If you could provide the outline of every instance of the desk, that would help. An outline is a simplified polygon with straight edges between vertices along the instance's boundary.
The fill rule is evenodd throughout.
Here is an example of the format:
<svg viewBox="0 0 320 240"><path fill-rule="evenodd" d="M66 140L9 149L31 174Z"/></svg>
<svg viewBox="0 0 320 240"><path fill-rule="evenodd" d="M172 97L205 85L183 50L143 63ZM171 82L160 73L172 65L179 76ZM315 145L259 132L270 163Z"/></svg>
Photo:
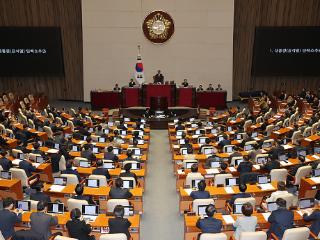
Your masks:
<svg viewBox="0 0 320 240"><path fill-rule="evenodd" d="M197 98L196 96L197 101L197 105L202 108L207 108L214 107L218 109L223 109L227 108L226 103L227 96L227 92L225 91L206 91L202 92L197 92Z"/></svg>
<svg viewBox="0 0 320 240"><path fill-rule="evenodd" d="M299 198L314 198L317 192L320 188L320 177L315 177L313 178L302 178L300 184L299 194Z"/></svg>
<svg viewBox="0 0 320 240"><path fill-rule="evenodd" d="M0 197L2 198L11 197L16 200L22 200L23 198L23 193L22 189L21 180L15 179L10 180L0 179Z"/></svg>
<svg viewBox="0 0 320 240"><path fill-rule="evenodd" d="M93 110L100 110L103 108L119 108L121 105L120 92L108 91L98 92L100 91L92 91L90 92L91 100L91 105Z"/></svg>
<svg viewBox="0 0 320 240"><path fill-rule="evenodd" d="M142 86L143 104L144 106L149 107L150 107L150 98L153 97L167 97L169 107L175 106L175 91L176 89L174 84L164 84L160 85L156 84L148 84Z"/></svg>
<svg viewBox="0 0 320 240"><path fill-rule="evenodd" d="M122 107L128 108L127 107L141 106L141 89L138 87L131 87L133 88L127 87L123 87L122 90Z"/></svg>
<svg viewBox="0 0 320 240"><path fill-rule="evenodd" d="M188 87L184 88L185 87L179 87L181 88L177 88L176 105L178 106L191 107L195 107L195 97L196 89L192 87Z"/></svg>

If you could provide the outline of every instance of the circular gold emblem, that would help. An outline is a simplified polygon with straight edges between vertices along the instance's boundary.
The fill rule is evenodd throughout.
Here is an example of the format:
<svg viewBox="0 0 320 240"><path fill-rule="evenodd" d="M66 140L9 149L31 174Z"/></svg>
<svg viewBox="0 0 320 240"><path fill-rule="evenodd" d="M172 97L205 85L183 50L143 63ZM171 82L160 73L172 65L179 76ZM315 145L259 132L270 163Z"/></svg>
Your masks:
<svg viewBox="0 0 320 240"><path fill-rule="evenodd" d="M163 43L170 39L174 32L174 24L173 20L169 14L165 12L161 11L155 11L151 13L145 18L145 19L142 26L144 34L148 40L149 40L154 43Z"/></svg>

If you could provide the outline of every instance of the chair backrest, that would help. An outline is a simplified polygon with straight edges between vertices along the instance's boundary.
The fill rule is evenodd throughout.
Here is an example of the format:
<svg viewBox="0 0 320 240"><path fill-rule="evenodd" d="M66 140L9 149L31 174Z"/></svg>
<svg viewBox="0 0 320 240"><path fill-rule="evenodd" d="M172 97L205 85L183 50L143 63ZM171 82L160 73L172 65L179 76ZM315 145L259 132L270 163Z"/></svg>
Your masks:
<svg viewBox="0 0 320 240"><path fill-rule="evenodd" d="M283 127L288 127L289 125L289 118L286 118L283 123Z"/></svg>
<svg viewBox="0 0 320 240"><path fill-rule="evenodd" d="M301 133L301 131L297 130L299 131L295 131L293 134L291 139L293 144L297 145L300 144L296 141L302 138L303 137Z"/></svg>
<svg viewBox="0 0 320 240"><path fill-rule="evenodd" d="M246 130L247 132L248 128L252 125L252 120L248 120L246 121L245 122L243 127L245 132Z"/></svg>
<svg viewBox="0 0 320 240"><path fill-rule="evenodd" d="M0 230L0 240L5 240L5 238L3 236L2 232Z"/></svg>
<svg viewBox="0 0 320 240"><path fill-rule="evenodd" d="M31 153L27 156L29 156L29 160L36 161L36 158L42 155L38 154Z"/></svg>
<svg viewBox="0 0 320 240"><path fill-rule="evenodd" d="M99 180L99 186L107 186L107 180L105 176L101 175L97 175L91 174L93 175L89 175L88 179L95 179Z"/></svg>
<svg viewBox="0 0 320 240"><path fill-rule="evenodd" d="M272 124L268 125L266 128L267 136L270 136L272 131L273 131L274 127L274 125Z"/></svg>
<svg viewBox="0 0 320 240"><path fill-rule="evenodd" d="M54 239L55 240L77 240L77 239L64 236L57 235Z"/></svg>
<svg viewBox="0 0 320 240"><path fill-rule="evenodd" d="M262 231L259 231L255 232L241 232L240 235L240 240L267 240L267 236L266 232Z"/></svg>
<svg viewBox="0 0 320 240"><path fill-rule="evenodd" d="M61 177L66 177L67 179L67 184L75 184L75 185L79 183L79 181L76 175L72 174L61 174Z"/></svg>
<svg viewBox="0 0 320 240"><path fill-rule="evenodd" d="M17 149L12 149L12 153L13 157L17 158L19 156L17 155L23 153L21 150Z"/></svg>
<svg viewBox="0 0 320 240"><path fill-rule="evenodd" d="M66 170L66 161L64 155L61 155L59 163L59 170L62 171Z"/></svg>
<svg viewBox="0 0 320 240"><path fill-rule="evenodd" d="M67 121L67 126L70 127L71 131L74 132L74 125L72 121L68 120Z"/></svg>
<svg viewBox="0 0 320 240"><path fill-rule="evenodd" d="M282 240L307 240L309 237L310 232L309 228L305 227L297 227L299 228L294 228L288 229L284 232Z"/></svg>
<svg viewBox="0 0 320 240"><path fill-rule="evenodd" d="M196 213L198 216L198 206L205 205L213 204L213 205L215 204L213 199L211 198L207 198L209 199L197 199L193 200L192 205L192 211Z"/></svg>
<svg viewBox="0 0 320 240"><path fill-rule="evenodd" d="M127 240L127 238L126 234L122 233L118 233L114 234L104 234L100 235L100 240Z"/></svg>
<svg viewBox="0 0 320 240"><path fill-rule="evenodd" d="M32 119L29 119L28 122L29 127L33 129L35 129L35 125Z"/></svg>
<svg viewBox="0 0 320 240"><path fill-rule="evenodd" d="M21 181L22 186L24 187L28 187L29 185L28 178L24 170L23 169L15 168L11 168L10 170L12 173L12 178L15 179L20 179Z"/></svg>
<svg viewBox="0 0 320 240"><path fill-rule="evenodd" d="M202 235L201 233L200 240L227 240L227 235L224 233L203 233Z"/></svg>
<svg viewBox="0 0 320 240"><path fill-rule="evenodd" d="M5 129L5 133L8 137L11 133L15 139L15 136L13 135L13 131L10 129Z"/></svg>
<svg viewBox="0 0 320 240"><path fill-rule="evenodd" d="M186 178L185 185L187 185L191 187L192 185L192 181L195 180L204 180L204 178L201 174L201 173L197 174L188 174Z"/></svg>
<svg viewBox="0 0 320 240"><path fill-rule="evenodd" d="M284 122L280 121L276 123L276 126L280 127L284 124L282 123Z"/></svg>
<svg viewBox="0 0 320 240"><path fill-rule="evenodd" d="M133 188L135 188L137 183L136 182L134 177L121 177L122 180L126 180L133 181Z"/></svg>
<svg viewBox="0 0 320 240"><path fill-rule="evenodd" d="M87 161L88 163L88 159L87 158L79 157L75 157L73 162L74 166L79 166L81 160L82 161Z"/></svg>
<svg viewBox="0 0 320 240"><path fill-rule="evenodd" d="M312 126L311 131L311 135L315 135L316 134L319 123L314 123Z"/></svg>
<svg viewBox="0 0 320 240"><path fill-rule="evenodd" d="M130 204L128 200L126 199L109 199L107 202L107 211L109 212L113 212L115 207L118 205L125 206L130 206Z"/></svg>
<svg viewBox="0 0 320 240"><path fill-rule="evenodd" d="M270 171L271 181L277 181L277 182L281 181L286 182L288 171L287 169L283 168L281 169L273 169Z"/></svg>
<svg viewBox="0 0 320 240"><path fill-rule="evenodd" d="M262 123L263 121L263 120L262 116L260 116L256 119L256 123Z"/></svg>
<svg viewBox="0 0 320 240"><path fill-rule="evenodd" d="M225 186L225 179L228 178L232 178L232 174L217 174L216 176L215 174L214 181L214 186L221 185Z"/></svg>
<svg viewBox="0 0 320 240"><path fill-rule="evenodd" d="M57 123L63 125L63 122L61 118L59 117L57 117L55 118Z"/></svg>
<svg viewBox="0 0 320 240"><path fill-rule="evenodd" d="M82 200L74 199L71 198L67 200L67 205L69 213L72 209L76 208L80 209L81 212L82 206L83 205L88 205L88 202L86 200Z"/></svg>
<svg viewBox="0 0 320 240"><path fill-rule="evenodd" d="M250 197L248 198L237 198L234 202L234 204L241 204L248 203L248 202L255 208L256 203L256 199L254 197Z"/></svg>
<svg viewBox="0 0 320 240"><path fill-rule="evenodd" d="M47 126L44 126L43 129L47 134L49 138L53 138L53 133L51 128Z"/></svg>
<svg viewBox="0 0 320 240"><path fill-rule="evenodd" d="M1 134L4 134L5 132L5 126L2 124L0 124L0 130Z"/></svg>
<svg viewBox="0 0 320 240"><path fill-rule="evenodd" d="M303 167L299 167L295 175L295 180L294 185L300 185L301 178L305 177L310 174L310 173L312 169L312 167L310 166L301 166Z"/></svg>
<svg viewBox="0 0 320 240"><path fill-rule="evenodd" d="M294 205L294 195L290 193L282 193L284 194L280 194L275 197L275 200L279 199L277 198L281 198L285 200L286 200L286 205L287 209L288 209Z"/></svg>

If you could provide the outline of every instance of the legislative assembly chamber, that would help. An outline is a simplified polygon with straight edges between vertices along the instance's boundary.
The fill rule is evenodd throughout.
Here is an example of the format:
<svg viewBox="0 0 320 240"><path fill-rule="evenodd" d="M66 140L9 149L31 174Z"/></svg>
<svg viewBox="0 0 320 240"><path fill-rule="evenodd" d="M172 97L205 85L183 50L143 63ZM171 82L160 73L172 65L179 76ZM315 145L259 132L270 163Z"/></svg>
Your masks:
<svg viewBox="0 0 320 240"><path fill-rule="evenodd" d="M320 238L320 0L0 0L0 240L262 240L314 240Z"/></svg>

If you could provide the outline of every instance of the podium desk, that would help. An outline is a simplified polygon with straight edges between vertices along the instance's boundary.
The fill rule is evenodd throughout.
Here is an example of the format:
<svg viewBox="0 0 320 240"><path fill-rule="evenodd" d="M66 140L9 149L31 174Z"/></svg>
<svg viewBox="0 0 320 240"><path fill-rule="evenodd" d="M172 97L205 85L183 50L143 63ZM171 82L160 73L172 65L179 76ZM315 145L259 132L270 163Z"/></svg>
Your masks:
<svg viewBox="0 0 320 240"><path fill-rule="evenodd" d="M128 108L127 107L141 106L141 88L139 87L123 87L122 90L122 107Z"/></svg>
<svg viewBox="0 0 320 240"><path fill-rule="evenodd" d="M109 109L115 108L119 108L121 105L120 92L108 91L101 91L103 92L96 91L92 91L90 92L91 100L91 105L93 110L100 110L103 108L111 108Z"/></svg>
<svg viewBox="0 0 320 240"><path fill-rule="evenodd" d="M205 91L203 92L197 92L197 105L202 108L207 108L214 107L218 109L223 109L227 108L226 103L227 96L227 92L225 91Z"/></svg>
<svg viewBox="0 0 320 240"><path fill-rule="evenodd" d="M175 94L176 88L175 84L148 84L142 86L143 104L144 106L149 107L150 107L151 96L152 97L166 97L168 102L168 107L176 106L175 105Z"/></svg>
<svg viewBox="0 0 320 240"><path fill-rule="evenodd" d="M177 106L190 107L195 107L196 93L196 89L192 87L179 87L178 89L177 87L176 104Z"/></svg>

